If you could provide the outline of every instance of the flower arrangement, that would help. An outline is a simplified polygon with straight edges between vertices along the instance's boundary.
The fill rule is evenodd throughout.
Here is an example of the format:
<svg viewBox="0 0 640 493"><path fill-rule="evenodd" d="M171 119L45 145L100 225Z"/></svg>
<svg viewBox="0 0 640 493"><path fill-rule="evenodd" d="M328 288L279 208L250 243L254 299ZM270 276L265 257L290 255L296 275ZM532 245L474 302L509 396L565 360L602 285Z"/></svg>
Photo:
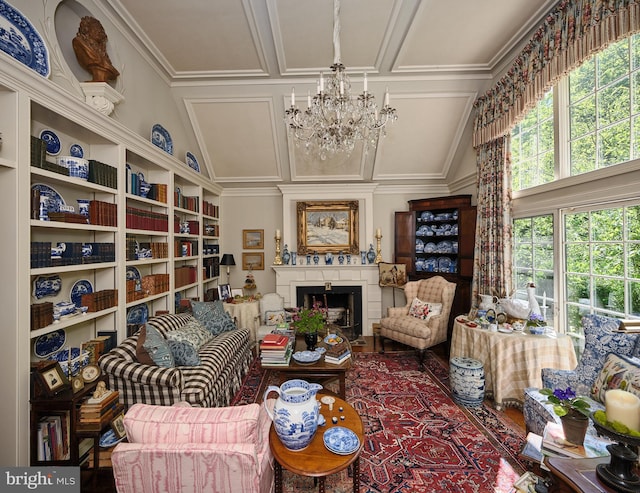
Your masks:
<svg viewBox="0 0 640 493"><path fill-rule="evenodd" d="M321 302L314 302L311 308L296 308L292 315L292 325L298 333L303 334L318 332L319 330L323 328L327 313L327 309L322 307Z"/></svg>
<svg viewBox="0 0 640 493"><path fill-rule="evenodd" d="M552 390L548 388L544 388L540 390L540 393L547 396L547 402L553 404L553 409L557 416L562 417L571 414L579 413L585 416L589 417L590 405L583 397L578 397L570 386L565 389L558 389Z"/></svg>
<svg viewBox="0 0 640 493"><path fill-rule="evenodd" d="M526 325L529 327L533 326L534 327L541 327L546 325L546 323L542 315L538 314L539 313L532 312L529 316L528 321L527 319Z"/></svg>

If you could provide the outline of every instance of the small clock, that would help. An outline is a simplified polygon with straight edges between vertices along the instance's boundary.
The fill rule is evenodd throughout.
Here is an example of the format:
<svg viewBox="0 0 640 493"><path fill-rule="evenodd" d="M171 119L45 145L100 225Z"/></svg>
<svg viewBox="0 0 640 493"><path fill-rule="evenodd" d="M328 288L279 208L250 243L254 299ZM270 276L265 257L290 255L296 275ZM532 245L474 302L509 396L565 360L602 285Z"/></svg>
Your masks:
<svg viewBox="0 0 640 493"><path fill-rule="evenodd" d="M89 383L93 382L100 376L101 372L100 367L94 364L90 364L85 366L81 369L81 375L84 382Z"/></svg>
<svg viewBox="0 0 640 493"><path fill-rule="evenodd" d="M72 377L71 384L74 393L78 392L84 388L84 380L82 376L78 375L79 376Z"/></svg>

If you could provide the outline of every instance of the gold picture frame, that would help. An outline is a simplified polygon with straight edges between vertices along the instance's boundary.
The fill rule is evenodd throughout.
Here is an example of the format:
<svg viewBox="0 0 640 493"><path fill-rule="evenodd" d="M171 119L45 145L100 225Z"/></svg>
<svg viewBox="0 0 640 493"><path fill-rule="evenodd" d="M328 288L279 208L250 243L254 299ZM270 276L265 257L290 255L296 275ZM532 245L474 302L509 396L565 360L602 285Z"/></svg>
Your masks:
<svg viewBox="0 0 640 493"><path fill-rule="evenodd" d="M264 229L245 229L242 231L243 237L243 249L264 249Z"/></svg>
<svg viewBox="0 0 640 493"><path fill-rule="evenodd" d="M264 252L242 252L242 270L264 270Z"/></svg>
<svg viewBox="0 0 640 493"><path fill-rule="evenodd" d="M358 254L359 250L358 234L359 230L358 223L358 213L359 205L358 201L315 201L311 202L297 202L297 220L298 254L304 254L316 252L321 253L338 253L342 251L343 253Z"/></svg>

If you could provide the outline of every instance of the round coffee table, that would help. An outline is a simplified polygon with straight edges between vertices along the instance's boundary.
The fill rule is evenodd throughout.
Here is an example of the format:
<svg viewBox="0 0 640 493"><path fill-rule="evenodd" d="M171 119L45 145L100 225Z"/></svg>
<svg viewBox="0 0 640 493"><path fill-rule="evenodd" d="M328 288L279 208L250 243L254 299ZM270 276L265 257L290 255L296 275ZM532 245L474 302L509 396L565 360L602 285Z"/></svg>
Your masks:
<svg viewBox="0 0 640 493"><path fill-rule="evenodd" d="M321 392L316 395L319 401L324 395L330 395L336 399L331 412L327 404L322 404L320 411L326 420L326 424L319 427L310 445L299 451L291 451L284 447L276 433L273 424L270 429L269 438L270 449L275 459L274 468L275 475L274 479L275 493L282 493L283 486L282 479L282 468L299 475L317 478L319 482L319 493L325 493L325 477L332 474L339 472L353 464L353 493L359 492L359 458L364 442L364 427L361 419L355 409L344 400L332 393L326 392ZM323 436L326 431L335 426L341 426L354 431L360 442L360 447L354 453L347 455L340 455L329 451L324 445ZM331 421L334 416L338 419L336 425ZM339 419L344 415L344 420Z"/></svg>

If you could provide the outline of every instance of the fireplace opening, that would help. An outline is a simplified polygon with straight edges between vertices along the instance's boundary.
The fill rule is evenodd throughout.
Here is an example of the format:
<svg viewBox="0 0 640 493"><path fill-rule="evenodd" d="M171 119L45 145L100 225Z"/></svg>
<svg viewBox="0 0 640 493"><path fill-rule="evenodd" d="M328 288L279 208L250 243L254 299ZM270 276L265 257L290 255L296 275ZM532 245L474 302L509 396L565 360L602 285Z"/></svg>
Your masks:
<svg viewBox="0 0 640 493"><path fill-rule="evenodd" d="M300 286L296 287L297 306L308 308L313 306L314 301L320 303L328 308L327 321L331 324L338 326L346 337L350 340L358 339L362 334L362 286L329 286Z"/></svg>

